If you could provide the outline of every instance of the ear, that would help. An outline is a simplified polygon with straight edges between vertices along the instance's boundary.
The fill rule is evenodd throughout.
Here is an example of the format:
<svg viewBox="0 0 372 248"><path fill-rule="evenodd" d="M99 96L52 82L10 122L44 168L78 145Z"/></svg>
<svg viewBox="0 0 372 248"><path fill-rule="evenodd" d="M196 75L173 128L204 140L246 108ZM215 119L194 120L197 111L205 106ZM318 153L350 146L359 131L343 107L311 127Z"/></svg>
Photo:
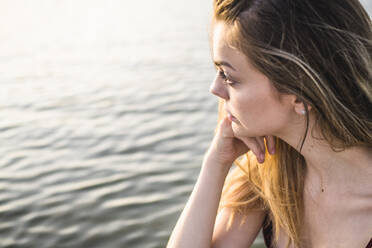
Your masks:
<svg viewBox="0 0 372 248"><path fill-rule="evenodd" d="M291 95L291 99L290 102L293 107L294 111L298 114L301 115L305 115L306 113L305 109L305 105L303 101L297 96L293 95ZM312 107L310 105L306 104L307 110L309 113Z"/></svg>

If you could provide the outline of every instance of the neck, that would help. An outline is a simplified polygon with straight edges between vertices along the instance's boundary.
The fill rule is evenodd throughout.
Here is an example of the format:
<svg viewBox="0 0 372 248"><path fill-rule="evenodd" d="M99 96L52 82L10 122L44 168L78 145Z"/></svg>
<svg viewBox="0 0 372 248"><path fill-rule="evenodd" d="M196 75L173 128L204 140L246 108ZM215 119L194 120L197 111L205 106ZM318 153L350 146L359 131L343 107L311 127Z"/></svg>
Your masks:
<svg viewBox="0 0 372 248"><path fill-rule="evenodd" d="M314 127L314 122L312 116L310 116L309 128L305 141L301 150L300 149L301 142L306 129L304 122L295 126L288 127L288 131L277 136L297 150L304 156L306 163L306 178L311 177L313 182L314 182L318 185L320 192L322 189L327 190L327 188L347 187L350 189L358 185L362 185L369 182L372 171L372 149L369 147L354 147L348 148L342 151L334 151L326 140L319 139L320 133ZM314 138L311 134L313 129Z"/></svg>

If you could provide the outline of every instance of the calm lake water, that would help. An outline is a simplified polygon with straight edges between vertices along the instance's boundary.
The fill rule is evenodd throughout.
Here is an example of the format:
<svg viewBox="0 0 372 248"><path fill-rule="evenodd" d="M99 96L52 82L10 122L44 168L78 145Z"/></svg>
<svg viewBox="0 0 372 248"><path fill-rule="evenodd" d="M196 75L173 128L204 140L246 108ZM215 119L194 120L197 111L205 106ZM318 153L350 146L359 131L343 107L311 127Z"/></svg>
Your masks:
<svg viewBox="0 0 372 248"><path fill-rule="evenodd" d="M215 73L211 62L208 41L209 15L211 11L211 1L189 0L130 1L126 0L32 0L2 0L0 4L0 142L0 247L106 247L151 248L164 247L197 179L203 156L213 136L217 115L217 99L207 91ZM261 235L256 241L254 247L263 247Z"/></svg>

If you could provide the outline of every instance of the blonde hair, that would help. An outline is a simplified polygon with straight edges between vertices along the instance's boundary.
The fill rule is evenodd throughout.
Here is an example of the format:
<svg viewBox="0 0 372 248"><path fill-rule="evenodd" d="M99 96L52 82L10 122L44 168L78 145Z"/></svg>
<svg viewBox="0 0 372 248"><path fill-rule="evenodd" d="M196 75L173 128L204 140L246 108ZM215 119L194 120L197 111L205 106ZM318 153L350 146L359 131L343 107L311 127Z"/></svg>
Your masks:
<svg viewBox="0 0 372 248"><path fill-rule="evenodd" d="M295 0L214 0L214 8L212 26L218 21L224 22L229 28L227 35L229 45L241 51L259 71L267 76L275 88L281 93L296 95L305 105L307 124L300 151L307 135L309 123L309 114L306 105L311 105L316 121L315 125L321 132L322 138L328 142L334 151L340 151L353 146L372 146L372 26L370 17L358 0L341 0L325 1ZM246 213L255 209L267 210L273 223L275 240L279 235L279 229L283 228L289 237L287 248L291 243L298 247L301 247L301 224L303 216L303 185L306 172L306 163L301 153L280 139L276 137L276 154L272 156L267 153L265 164L258 164L251 151L234 162L238 167L228 176L223 191L220 206L233 208L230 224L236 213ZM219 109L219 120L225 115L220 100Z"/></svg>

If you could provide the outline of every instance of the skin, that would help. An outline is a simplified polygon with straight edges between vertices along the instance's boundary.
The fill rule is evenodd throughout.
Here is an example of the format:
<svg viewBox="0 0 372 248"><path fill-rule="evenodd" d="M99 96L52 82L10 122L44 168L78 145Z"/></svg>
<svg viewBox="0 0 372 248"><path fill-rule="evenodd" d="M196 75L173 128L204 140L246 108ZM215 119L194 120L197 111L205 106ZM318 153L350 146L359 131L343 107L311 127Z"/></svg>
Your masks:
<svg viewBox="0 0 372 248"><path fill-rule="evenodd" d="M309 132L301 152L305 159L308 171L305 181L305 221L304 230L307 234L308 247L362 247L369 241L372 230L372 149L365 147L353 147L342 152L334 153L327 142L316 140ZM299 151L299 145L306 128L305 116L300 113L305 108L295 95L279 94L265 75L256 70L242 53L227 44L224 36L227 32L228 26L221 22L215 25L213 32L213 59L217 64L217 75L210 88L211 93L225 100L225 108L238 120L231 123L233 136L243 141L248 147L253 144L245 141L253 138L257 140L263 137L277 136ZM320 137L319 132L314 124L315 118L309 105L310 117L309 130L314 130L315 137ZM276 247L285 247L286 235L282 234ZM222 60L230 65L219 65ZM229 130L228 124L225 129Z"/></svg>
<svg viewBox="0 0 372 248"><path fill-rule="evenodd" d="M167 244L167 248L204 248L229 247L242 248L250 247L257 235L262 225L264 213L259 211L250 213L244 225L240 223L244 216L237 216L230 230L225 230L231 210L224 209L216 215L225 179L234 160L251 149L256 156L265 151L263 140L266 139L268 148L272 152L274 136L279 137L297 150L305 130L305 116L301 113L305 106L293 95L279 94L264 75L253 68L245 56L225 42L225 36L228 26L218 22L213 28L213 60L217 62L228 62L234 70L225 65L219 65L217 75L210 88L211 93L224 100L226 111L231 113L235 118L225 117L218 125L217 131L204 157L199 176L189 199L179 218ZM333 152L326 142L317 140L310 135L313 128L315 138L319 133L314 124L315 119L309 105L310 116L309 131L301 153L305 158L307 166L304 195L304 223L302 229L306 239L303 248L354 247L365 247L371 237L372 227L372 159L372 148L354 147L338 153ZM275 247L280 248L285 247L288 236L280 229L280 235ZM238 83L229 85L233 80Z"/></svg>

